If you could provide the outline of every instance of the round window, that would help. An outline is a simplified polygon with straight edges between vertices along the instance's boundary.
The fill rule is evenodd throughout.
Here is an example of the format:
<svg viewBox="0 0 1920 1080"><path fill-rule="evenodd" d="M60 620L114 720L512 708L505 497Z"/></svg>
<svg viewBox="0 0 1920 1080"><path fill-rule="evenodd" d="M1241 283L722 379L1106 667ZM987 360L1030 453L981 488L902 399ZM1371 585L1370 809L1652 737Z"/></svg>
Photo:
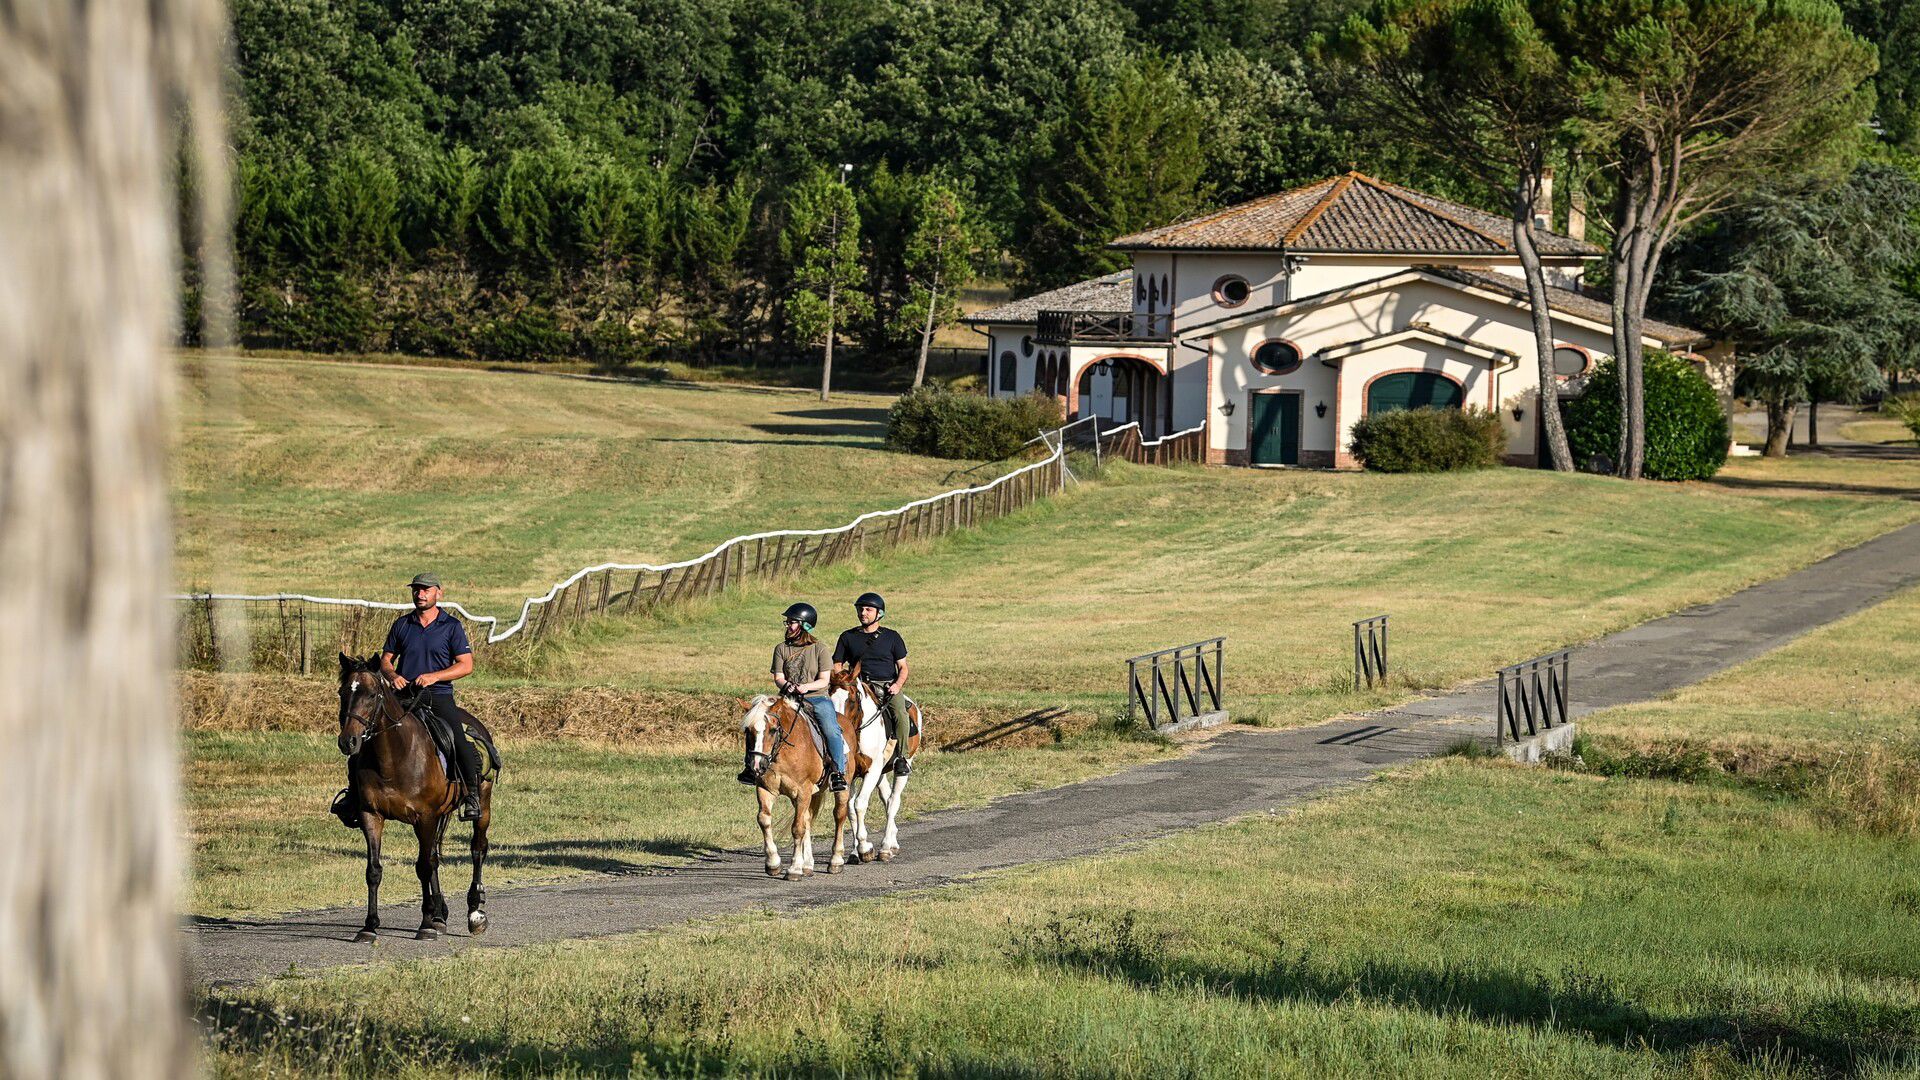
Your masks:
<svg viewBox="0 0 1920 1080"><path fill-rule="evenodd" d="M1220 278L1215 284L1213 290L1214 299L1222 306L1235 307L1242 305L1249 299L1251 292L1250 286L1246 279L1237 275L1230 275Z"/></svg>
<svg viewBox="0 0 1920 1080"><path fill-rule="evenodd" d="M1299 349L1290 342L1276 339L1264 342L1255 349L1252 359L1256 367L1269 374L1287 374L1298 368L1302 361L1302 355Z"/></svg>
<svg viewBox="0 0 1920 1080"><path fill-rule="evenodd" d="M1557 376L1571 377L1583 374L1587 369L1590 357L1584 350L1569 346L1555 347L1553 355L1553 368Z"/></svg>

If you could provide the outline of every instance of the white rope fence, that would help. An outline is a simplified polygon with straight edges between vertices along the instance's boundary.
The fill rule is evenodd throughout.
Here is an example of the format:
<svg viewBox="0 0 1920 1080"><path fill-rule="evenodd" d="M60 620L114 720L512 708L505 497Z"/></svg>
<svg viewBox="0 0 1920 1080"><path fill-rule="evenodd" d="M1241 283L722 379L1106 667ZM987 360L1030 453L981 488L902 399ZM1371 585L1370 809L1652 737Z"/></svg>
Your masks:
<svg viewBox="0 0 1920 1080"><path fill-rule="evenodd" d="M606 562L586 567L555 583L544 594L524 600L517 619L503 628L499 617L474 613L455 601L443 604L473 627L486 626L485 644L499 644L530 630L535 638L558 622L606 612L619 604L627 612L640 608L640 597L650 591L645 607L721 591L740 579L781 575L840 560L865 547L871 538L890 543L933 537L1017 510L1061 488L1067 479L1068 430L1092 422L1092 448L1097 458L1104 446L1134 460L1158 460L1161 446L1187 446L1179 460L1200 460L1205 424L1150 441L1140 441L1137 421L1102 431L1097 418L1085 418L1042 436L1048 455L986 483L953 489L889 509L868 512L839 527L810 530L777 530L732 537L697 557L666 564ZM205 648L189 650L218 667L220 646L214 603L276 604L279 611L279 630L256 636L278 641L277 651L255 658L308 671L314 650L304 605L363 612L411 610L412 604L296 593L246 594L205 592L172 595L204 615ZM338 632L344 649L357 648L361 625L358 613ZM631 583L616 593L612 578L632 573Z"/></svg>

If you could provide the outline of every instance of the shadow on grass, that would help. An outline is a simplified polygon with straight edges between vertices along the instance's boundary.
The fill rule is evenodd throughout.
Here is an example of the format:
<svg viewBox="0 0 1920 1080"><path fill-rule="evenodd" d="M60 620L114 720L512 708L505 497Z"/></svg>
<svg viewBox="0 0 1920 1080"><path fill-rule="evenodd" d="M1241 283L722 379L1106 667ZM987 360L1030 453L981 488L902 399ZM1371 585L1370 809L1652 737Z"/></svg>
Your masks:
<svg viewBox="0 0 1920 1080"><path fill-rule="evenodd" d="M360 1015L353 1002L340 1001L341 1012L286 1009L203 993L195 1003L195 1017L205 1043L214 1051L318 1074L349 1077L378 1077L437 1068L448 1073L469 1069L496 1076L611 1075L710 1077L769 1074L785 1077L912 1076L933 1080L1035 1080L1044 1077L1092 1080L1113 1075L1099 1064L1075 1066L1056 1061L1027 1063L968 1059L966 1050L944 1060L925 1060L929 1056L887 1030L884 1012L877 1012L868 1038L857 1041L847 1058L834 1056L828 1047L804 1038L790 1045L774 1063L756 1062L732 1051L733 1038L725 1034L702 1039L681 1034L683 1028L701 1029L723 1021L728 1006L644 986L585 1003L580 1025L556 1045L515 1036L510 1011L492 1031L425 1023L417 1029L381 1023Z"/></svg>
<svg viewBox="0 0 1920 1080"><path fill-rule="evenodd" d="M1742 490L1803 492L1825 494L1851 494L1898 498L1910 501L1920 501L1920 486L1904 487L1827 482L1807 480L1770 479L1720 476L1708 481L1709 485Z"/></svg>
<svg viewBox="0 0 1920 1080"><path fill-rule="evenodd" d="M941 747L943 752L961 753L990 748L1009 739L1033 731L1043 731L1056 743L1062 740L1064 733L1057 722L1068 715L1068 709L1048 706L999 723L987 725L957 736Z"/></svg>
<svg viewBox="0 0 1920 1080"><path fill-rule="evenodd" d="M1628 1050L1647 1048L1665 1054L1715 1047L1754 1067L1807 1066L1829 1075L1853 1075L1872 1065L1920 1066L1920 1009L1882 1004L1854 996L1832 997L1799 1009L1660 1015L1633 1001L1608 975L1569 964L1557 977L1483 964L1426 965L1390 959L1337 967L1313 962L1305 952L1248 972L1187 963L1170 956L1165 935L1139 929L1131 912L1112 916L1074 916L1053 920L1016 937L1008 952L1015 959L1051 964L1127 981L1148 990L1203 988L1211 993L1274 1001L1331 1004L1364 1001L1499 1024L1515 1024L1583 1033L1597 1041Z"/></svg>

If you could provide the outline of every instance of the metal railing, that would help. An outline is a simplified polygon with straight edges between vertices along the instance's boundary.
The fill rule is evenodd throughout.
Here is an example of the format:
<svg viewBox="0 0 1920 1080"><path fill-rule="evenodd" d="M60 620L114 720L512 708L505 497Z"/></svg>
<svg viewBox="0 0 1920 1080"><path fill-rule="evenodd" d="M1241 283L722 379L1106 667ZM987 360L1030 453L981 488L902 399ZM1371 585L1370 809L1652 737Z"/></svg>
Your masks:
<svg viewBox="0 0 1920 1080"><path fill-rule="evenodd" d="M1171 312L1147 313L1128 311L1074 311L1042 310L1038 313L1035 337L1036 343L1056 345L1078 342L1171 342L1173 335L1173 316Z"/></svg>
<svg viewBox="0 0 1920 1080"><path fill-rule="evenodd" d="M1149 727L1155 729L1222 712L1224 641L1224 636L1134 657L1128 660L1129 720L1143 710Z"/></svg>
<svg viewBox="0 0 1920 1080"><path fill-rule="evenodd" d="M1384 685L1388 674L1388 615L1384 614L1353 622L1354 674L1354 689L1372 688L1377 684Z"/></svg>
<svg viewBox="0 0 1920 1080"><path fill-rule="evenodd" d="M1497 675L1496 742L1518 741L1569 723L1568 701L1570 662L1570 650L1561 650L1500 669Z"/></svg>

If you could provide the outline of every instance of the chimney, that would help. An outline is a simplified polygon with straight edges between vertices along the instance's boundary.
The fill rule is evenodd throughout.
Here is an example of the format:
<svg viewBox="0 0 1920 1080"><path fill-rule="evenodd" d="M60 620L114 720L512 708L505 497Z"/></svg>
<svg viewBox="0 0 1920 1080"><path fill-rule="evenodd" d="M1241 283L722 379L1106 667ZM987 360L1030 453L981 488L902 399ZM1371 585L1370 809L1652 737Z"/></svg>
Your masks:
<svg viewBox="0 0 1920 1080"><path fill-rule="evenodd" d="M1551 230L1553 208L1553 170L1551 166L1542 168L1533 211L1534 224L1537 229Z"/></svg>
<svg viewBox="0 0 1920 1080"><path fill-rule="evenodd" d="M1566 234L1576 240L1584 241L1587 219L1586 195L1583 185L1576 183L1569 189L1569 209Z"/></svg>

